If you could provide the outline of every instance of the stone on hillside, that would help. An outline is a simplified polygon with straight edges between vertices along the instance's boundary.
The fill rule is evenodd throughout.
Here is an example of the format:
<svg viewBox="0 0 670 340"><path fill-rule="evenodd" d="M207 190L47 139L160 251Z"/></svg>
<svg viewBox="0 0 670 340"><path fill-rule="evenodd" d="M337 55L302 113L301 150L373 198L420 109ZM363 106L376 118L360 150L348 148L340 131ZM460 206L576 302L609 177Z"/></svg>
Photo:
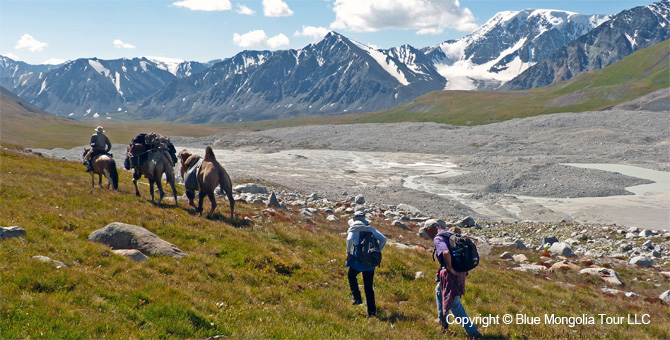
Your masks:
<svg viewBox="0 0 670 340"><path fill-rule="evenodd" d="M516 267L512 269L515 270L525 272L530 272L535 274L539 274L540 272L544 272L546 268L544 266L535 264L521 263L519 267Z"/></svg>
<svg viewBox="0 0 670 340"><path fill-rule="evenodd" d="M313 218L314 216L312 212L310 210L306 209L301 209L300 214L308 218Z"/></svg>
<svg viewBox="0 0 670 340"><path fill-rule="evenodd" d="M503 252L499 257L502 259L513 259L513 255L511 253L507 252Z"/></svg>
<svg viewBox="0 0 670 340"><path fill-rule="evenodd" d="M0 227L0 240L2 240L10 238L20 237L24 237L26 236L26 232L23 228L16 226L11 226L9 227Z"/></svg>
<svg viewBox="0 0 670 340"><path fill-rule="evenodd" d="M319 197L317 193L313 193L308 196L309 201L310 200L315 201L319 199Z"/></svg>
<svg viewBox="0 0 670 340"><path fill-rule="evenodd" d="M581 269L581 267L575 264L568 261L559 261L561 262L554 263L548 270L549 272L568 271L572 270L576 271Z"/></svg>
<svg viewBox="0 0 670 340"><path fill-rule="evenodd" d="M471 217L468 216L457 223L457 225L464 228L475 227L476 225L476 224L475 220Z"/></svg>
<svg viewBox="0 0 670 340"><path fill-rule="evenodd" d="M670 278L670 271L662 271L658 273L662 274L660 275L666 278Z"/></svg>
<svg viewBox="0 0 670 340"><path fill-rule="evenodd" d="M604 281L610 284L621 286L624 286L620 279L617 272L613 270L608 268L596 267L592 267L590 268L585 268L579 271L579 274L585 274L597 276L601 277Z"/></svg>
<svg viewBox="0 0 670 340"><path fill-rule="evenodd" d="M636 298L639 296L636 293L632 292L626 292L625 295L626 297L631 298Z"/></svg>
<svg viewBox="0 0 670 340"><path fill-rule="evenodd" d="M362 195L358 195L354 198L354 202L357 204L364 204L366 202L364 196Z"/></svg>
<svg viewBox="0 0 670 340"><path fill-rule="evenodd" d="M543 240L542 244L548 244L552 245L554 243L559 242L558 238L554 236L549 236L551 237L544 237Z"/></svg>
<svg viewBox="0 0 670 340"><path fill-rule="evenodd" d="M652 230L646 229L641 231L640 230L639 236L642 237L650 237L654 234Z"/></svg>
<svg viewBox="0 0 670 340"><path fill-rule="evenodd" d="M528 262L528 258L523 254L517 254L512 256L515 262Z"/></svg>
<svg viewBox="0 0 670 340"><path fill-rule="evenodd" d="M391 242L387 243L399 249L410 249L413 248L405 244L397 242Z"/></svg>
<svg viewBox="0 0 670 340"><path fill-rule="evenodd" d="M670 290L668 290L659 295L661 296L658 298L667 303L670 303Z"/></svg>
<svg viewBox="0 0 670 340"><path fill-rule="evenodd" d="M328 215L326 219L327 221L331 221L336 222L341 220L336 216L331 214L332 215Z"/></svg>
<svg viewBox="0 0 670 340"><path fill-rule="evenodd" d="M415 280L422 279L426 279L427 277L427 275L421 271L417 271L415 274Z"/></svg>
<svg viewBox="0 0 670 340"><path fill-rule="evenodd" d="M566 256L575 256L575 255L567 242L555 242L548 250L548 252L559 255Z"/></svg>
<svg viewBox="0 0 670 340"><path fill-rule="evenodd" d="M421 211L417 208L407 204L402 203L397 206L397 210L412 214L421 214Z"/></svg>
<svg viewBox="0 0 670 340"><path fill-rule="evenodd" d="M642 248L649 249L653 249L654 247L654 245L652 241L650 240L646 240L641 246Z"/></svg>
<svg viewBox="0 0 670 340"><path fill-rule="evenodd" d="M136 249L145 254L152 255L169 256L177 259L188 255L176 246L162 239L155 234L144 228L137 226L118 222L114 222L101 229L95 231L90 234L88 238L91 241L99 242L107 245L113 249Z"/></svg>
<svg viewBox="0 0 670 340"><path fill-rule="evenodd" d="M269 207L277 207L277 208L281 207L279 202L274 192L273 191L270 195L266 204Z"/></svg>
<svg viewBox="0 0 670 340"><path fill-rule="evenodd" d="M399 220L394 220L392 223L392 225L406 230L411 231L411 228L409 227L404 223Z"/></svg>
<svg viewBox="0 0 670 340"><path fill-rule="evenodd" d="M643 267L649 267L653 266L653 260L645 256L637 256L630 259L629 263L635 265Z"/></svg>
<svg viewBox="0 0 670 340"><path fill-rule="evenodd" d="M136 249L119 249L117 250L113 250L113 252L117 254L125 257L131 260L138 262L149 260L149 258L140 251Z"/></svg>
<svg viewBox="0 0 670 340"><path fill-rule="evenodd" d="M617 295L621 293L625 293L623 291L615 289L603 287L601 290L602 292L614 295Z"/></svg>
<svg viewBox="0 0 670 340"><path fill-rule="evenodd" d="M507 242L503 244L503 246L515 249L527 249L527 248L524 243L520 240L516 240L512 242Z"/></svg>
<svg viewBox="0 0 670 340"><path fill-rule="evenodd" d="M268 191L266 187L255 183L248 183L246 184L238 185L233 188L233 191L238 192L244 193L261 194L267 194Z"/></svg>
<svg viewBox="0 0 670 340"><path fill-rule="evenodd" d="M51 263L57 268L61 268L68 267L66 264L60 261L54 260L48 257L44 256L36 255L31 258L39 260L41 262L47 263Z"/></svg>

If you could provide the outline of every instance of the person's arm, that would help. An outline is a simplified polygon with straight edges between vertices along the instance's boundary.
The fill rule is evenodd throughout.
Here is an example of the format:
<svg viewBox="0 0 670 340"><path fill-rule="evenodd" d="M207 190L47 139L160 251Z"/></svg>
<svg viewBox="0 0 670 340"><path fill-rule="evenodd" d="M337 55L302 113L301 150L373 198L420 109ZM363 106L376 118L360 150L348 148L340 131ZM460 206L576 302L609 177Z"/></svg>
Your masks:
<svg viewBox="0 0 670 340"><path fill-rule="evenodd" d="M375 229L373 233L379 242L380 251L383 250L384 247L387 241L386 237L377 230Z"/></svg>
<svg viewBox="0 0 670 340"><path fill-rule="evenodd" d="M105 138L106 148L105 152L107 153L111 150L112 146L112 145L108 137L106 135Z"/></svg>
<svg viewBox="0 0 670 340"><path fill-rule="evenodd" d="M92 135L94 136L91 136L89 145L92 147L94 147L96 144L96 135Z"/></svg>
<svg viewBox="0 0 670 340"><path fill-rule="evenodd" d="M452 274L456 274L456 273L452 266L450 253L449 252L448 250L444 250L442 254L444 260L447 267L447 270Z"/></svg>
<svg viewBox="0 0 670 340"><path fill-rule="evenodd" d="M346 257L347 261L350 260L351 249L353 248L353 232L349 232L347 233L346 250Z"/></svg>

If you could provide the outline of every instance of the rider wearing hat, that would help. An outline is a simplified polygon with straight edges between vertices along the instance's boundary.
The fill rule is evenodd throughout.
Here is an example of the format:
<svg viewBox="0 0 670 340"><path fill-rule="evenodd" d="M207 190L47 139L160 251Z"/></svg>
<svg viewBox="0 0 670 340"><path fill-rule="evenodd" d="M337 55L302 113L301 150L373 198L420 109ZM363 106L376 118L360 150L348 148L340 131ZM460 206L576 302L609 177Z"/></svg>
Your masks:
<svg viewBox="0 0 670 340"><path fill-rule="evenodd" d="M112 145L109 139L105 134L102 126L99 126L95 129L96 133L91 136L90 143L92 150L91 157L91 161L98 155L107 154L111 149ZM92 171L91 162L85 162L85 164L87 167L87 172Z"/></svg>

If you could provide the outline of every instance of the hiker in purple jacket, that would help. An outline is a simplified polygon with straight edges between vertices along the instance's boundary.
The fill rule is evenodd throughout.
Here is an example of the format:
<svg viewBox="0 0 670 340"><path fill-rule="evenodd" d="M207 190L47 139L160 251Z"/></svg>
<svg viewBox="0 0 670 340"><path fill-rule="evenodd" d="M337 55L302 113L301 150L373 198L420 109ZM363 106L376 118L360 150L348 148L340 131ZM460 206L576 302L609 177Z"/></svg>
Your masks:
<svg viewBox="0 0 670 340"><path fill-rule="evenodd" d="M383 250L386 240L385 236L371 226L365 218L365 213L361 211L354 212L354 217L347 222L350 226L347 232L347 246L346 265L349 267L347 275L348 280L353 297L352 304L357 305L362 304L362 300L360 290L358 286L357 275L362 272L367 308L367 312L369 316L376 316L376 306L373 285L375 267L368 267L360 263L355 255L356 247L359 241L360 232L371 232L379 242L379 251Z"/></svg>
<svg viewBox="0 0 670 340"><path fill-rule="evenodd" d="M435 253L438 259L440 266L435 276L438 283L435 288L438 318L444 332L448 331L449 322L448 317L449 310L453 315L455 319L462 321L461 324L465 329L469 337L476 338L482 337L477 328L469 317L461 303L460 297L465 294L465 280L468 274L467 272L461 273L454 271L451 264L451 258L448 246L448 236L455 233L441 228L436 220L429 220L430 224L425 226L424 230L434 242L436 248ZM454 228L457 233L460 234L459 228Z"/></svg>

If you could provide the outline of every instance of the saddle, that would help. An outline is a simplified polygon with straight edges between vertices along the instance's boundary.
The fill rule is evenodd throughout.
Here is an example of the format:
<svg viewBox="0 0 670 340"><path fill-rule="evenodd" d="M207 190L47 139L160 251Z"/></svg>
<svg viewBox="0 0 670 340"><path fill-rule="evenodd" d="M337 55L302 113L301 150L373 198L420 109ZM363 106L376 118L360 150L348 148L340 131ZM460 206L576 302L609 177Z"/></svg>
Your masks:
<svg viewBox="0 0 670 340"><path fill-rule="evenodd" d="M185 189L193 191L199 190L199 183L197 179L197 175L204 159L201 158L187 170L184 180Z"/></svg>

